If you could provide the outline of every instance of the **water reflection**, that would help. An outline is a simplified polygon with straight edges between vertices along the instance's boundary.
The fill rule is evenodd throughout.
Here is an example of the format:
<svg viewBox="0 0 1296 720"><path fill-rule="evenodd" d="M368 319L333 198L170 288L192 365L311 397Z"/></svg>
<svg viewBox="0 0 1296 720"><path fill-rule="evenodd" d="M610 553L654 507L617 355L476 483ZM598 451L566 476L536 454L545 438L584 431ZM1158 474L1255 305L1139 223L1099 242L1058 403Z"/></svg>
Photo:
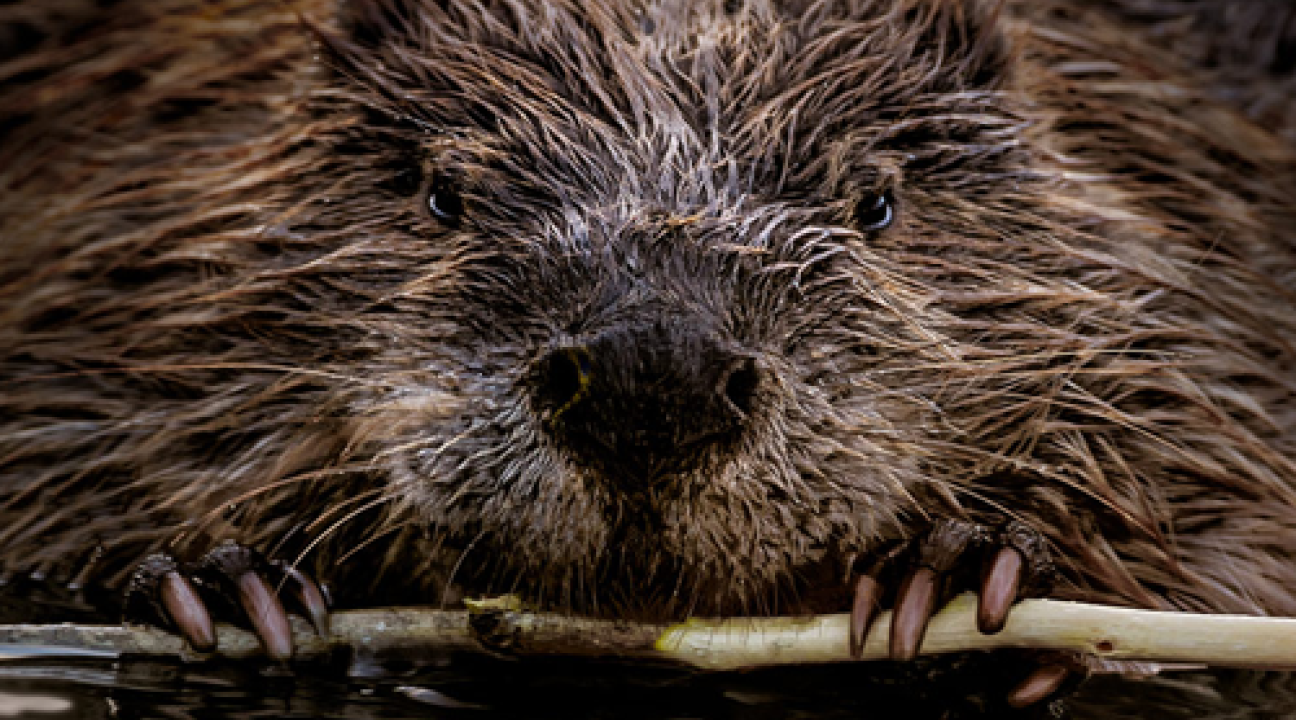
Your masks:
<svg viewBox="0 0 1296 720"><path fill-rule="evenodd" d="M906 720L1009 716L973 702L951 702L952 694L912 693L910 669L879 664L801 668L745 673L699 675L663 668L561 660L516 662L468 657L429 665L397 664L378 674L372 666L356 677L342 664L297 667L293 672L241 663L206 663L198 665L128 659L44 658L0 661L0 718L165 718L207 720L222 718L470 718L477 720L512 718L614 718L618 720L896 718ZM1136 682L1106 677L1089 681L1072 701L1065 717L1248 720L1296 717L1296 685L1288 674L1234 672L1195 676L1181 675ZM1049 709L1041 708L1019 717L1050 717Z"/></svg>
<svg viewBox="0 0 1296 720"><path fill-rule="evenodd" d="M73 706L72 702L66 698L41 695L28 695L13 693L0 692L0 717L17 717L25 715L54 715L66 716Z"/></svg>

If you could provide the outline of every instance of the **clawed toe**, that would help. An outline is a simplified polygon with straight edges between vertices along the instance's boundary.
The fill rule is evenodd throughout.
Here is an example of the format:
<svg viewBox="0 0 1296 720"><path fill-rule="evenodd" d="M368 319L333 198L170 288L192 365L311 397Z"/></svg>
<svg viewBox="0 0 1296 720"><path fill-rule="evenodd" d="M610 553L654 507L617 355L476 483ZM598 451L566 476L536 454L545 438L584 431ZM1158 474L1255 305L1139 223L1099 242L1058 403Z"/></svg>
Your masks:
<svg viewBox="0 0 1296 720"><path fill-rule="evenodd" d="M212 652L216 646L216 636L213 620L196 587L180 570L175 560L168 555L160 553L148 556L140 565L132 577L127 591L126 610L128 618L157 625L177 633L199 652Z"/></svg>
<svg viewBox="0 0 1296 720"><path fill-rule="evenodd" d="M888 650L892 660L907 661L917 657L931 617L963 583L977 583L975 569L980 567L977 625L981 632L993 635L1004 628L1014 604L1021 598L1046 593L1055 573L1042 537L1026 525L1013 521L998 531L977 524L956 520L936 522L929 531L901 551L891 549L862 569L857 566L850 619L850 650L852 657L860 657L871 625L890 599L893 611ZM1042 664L1008 694L1009 705L1023 708L1052 696L1072 674L1064 665ZM894 594L889 594L886 579L899 577Z"/></svg>
<svg viewBox="0 0 1296 720"><path fill-rule="evenodd" d="M317 635L324 637L330 635L330 619L327 602L321 588L316 582L296 568L279 560L270 564L281 573L286 587L289 591L288 596L293 608L310 621Z"/></svg>
<svg viewBox="0 0 1296 720"><path fill-rule="evenodd" d="M1025 564L1024 558L1016 548L1006 546L998 549L990 563L982 584L979 599L977 619L978 629L984 634L993 634L1002 630L1012 606L1017 601Z"/></svg>
<svg viewBox="0 0 1296 720"><path fill-rule="evenodd" d="M217 643L213 615L250 629L257 637L268 658L284 662L293 656L292 628L277 589L287 589L286 596L293 610L307 617L318 634L325 635L329 632L328 608L321 589L312 579L289 565L267 561L252 549L233 542L226 542L215 547L192 566L182 568L169 554L150 555L138 568L127 591L126 608L128 620L150 623L178 633L198 652L214 652Z"/></svg>
<svg viewBox="0 0 1296 720"><path fill-rule="evenodd" d="M910 660L916 657L930 619L936 608L938 575L931 567L921 566L912 571L902 582L897 598L892 621L890 637L890 655L893 660L901 661Z"/></svg>
<svg viewBox="0 0 1296 720"><path fill-rule="evenodd" d="M868 630L881 608L882 585L877 578L869 574L861 574L856 577L850 623L850 652L852 657L858 659L862 654Z"/></svg>
<svg viewBox="0 0 1296 720"><path fill-rule="evenodd" d="M199 561L198 577L210 587L217 588L225 598L233 598L243 617L250 624L268 656L276 660L287 660L293 655L292 633L286 612L276 593L264 577L268 564L249 548L228 541L216 547Z"/></svg>

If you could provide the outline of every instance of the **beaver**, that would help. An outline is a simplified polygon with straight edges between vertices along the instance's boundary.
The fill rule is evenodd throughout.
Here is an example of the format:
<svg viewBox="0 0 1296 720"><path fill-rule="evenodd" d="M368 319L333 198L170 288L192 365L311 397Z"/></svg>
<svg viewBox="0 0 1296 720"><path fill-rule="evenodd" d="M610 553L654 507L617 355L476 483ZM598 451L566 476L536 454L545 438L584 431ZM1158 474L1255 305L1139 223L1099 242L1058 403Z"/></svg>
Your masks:
<svg viewBox="0 0 1296 720"><path fill-rule="evenodd" d="M880 0L455 0L134 1L6 4L0 78L0 561L9 577L41 576L128 592L126 604L206 649L217 596L247 607L271 656L291 656L274 584L324 626L323 583L336 604L453 603L465 593L513 592L542 607L602 616L651 618L851 610L858 639L879 607L896 606L895 657L912 658L932 610L954 589L979 589L983 630L999 627L1016 597L1031 594L1188 611L1296 615L1296 163L1285 112L1247 115L1211 78L1237 78L1148 33L1147 2ZM1047 697L1066 674L1045 664L1017 698Z"/></svg>

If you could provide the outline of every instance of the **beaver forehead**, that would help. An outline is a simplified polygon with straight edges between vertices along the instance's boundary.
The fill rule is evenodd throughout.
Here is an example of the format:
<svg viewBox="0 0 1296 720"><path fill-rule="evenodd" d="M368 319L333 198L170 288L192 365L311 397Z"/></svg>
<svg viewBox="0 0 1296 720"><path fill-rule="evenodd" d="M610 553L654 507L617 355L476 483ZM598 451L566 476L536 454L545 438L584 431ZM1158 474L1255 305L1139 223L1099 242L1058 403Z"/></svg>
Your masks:
<svg viewBox="0 0 1296 720"><path fill-rule="evenodd" d="M540 193L587 204L631 197L694 209L728 203L749 191L811 194L877 182L876 170L960 144L968 148L1005 147L1003 131L1019 124L995 97L997 35L980 25L975 13L935 0L899 2L749 3L729 14L717 3L455 3L445 9L419 8L431 17L417 28L336 46L345 79L361 81L361 100L460 146L443 160L481 177L497 170L500 181L524 178Z"/></svg>

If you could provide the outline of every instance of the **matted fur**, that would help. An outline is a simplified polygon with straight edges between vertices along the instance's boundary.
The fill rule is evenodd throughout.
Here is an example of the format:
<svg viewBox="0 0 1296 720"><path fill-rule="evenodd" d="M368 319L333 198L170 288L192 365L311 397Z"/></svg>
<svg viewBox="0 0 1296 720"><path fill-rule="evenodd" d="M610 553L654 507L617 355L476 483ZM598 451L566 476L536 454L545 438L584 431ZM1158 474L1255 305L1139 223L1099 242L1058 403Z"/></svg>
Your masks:
<svg viewBox="0 0 1296 720"><path fill-rule="evenodd" d="M1059 595L1145 606L1296 616L1296 254L1292 148L1208 92L1203 71L1090 2L577 2L367 0L282 2L160 0L95 3L42 1L7 5L0 122L0 560L9 573L78 574L118 586L143 554L163 547L187 557L229 537L314 571L347 602L443 601L458 588L518 591L546 605L598 613L758 613L827 608L855 555L920 531L931 517L1020 518L1047 536L1065 577ZM763 375L741 444L702 451L687 468L634 495L564 449L539 421L528 384L535 361L555 346L648 320L702 330L758 358ZM463 193L465 221L451 228L423 210L425 188L436 179ZM854 226L855 203L880 190L895 197L897 222L879 233Z"/></svg>

